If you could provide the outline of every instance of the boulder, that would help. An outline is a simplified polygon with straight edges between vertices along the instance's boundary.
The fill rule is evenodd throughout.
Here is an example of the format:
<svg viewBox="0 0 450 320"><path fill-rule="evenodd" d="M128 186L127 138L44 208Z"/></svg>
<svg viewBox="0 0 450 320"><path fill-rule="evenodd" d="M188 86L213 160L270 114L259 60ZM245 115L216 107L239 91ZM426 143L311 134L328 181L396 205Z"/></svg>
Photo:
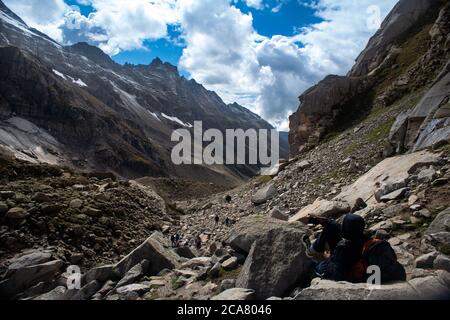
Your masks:
<svg viewBox="0 0 450 320"><path fill-rule="evenodd" d="M435 179L437 174L435 169L432 167L428 168L427 168L420 171L417 176L417 180L421 183L430 183Z"/></svg>
<svg viewBox="0 0 450 320"><path fill-rule="evenodd" d="M194 258L185 262L181 265L181 268L188 269L194 269L200 267L209 267L212 263L212 258L210 257L196 257L198 258Z"/></svg>
<svg viewBox="0 0 450 320"><path fill-rule="evenodd" d="M95 280L101 282L105 282L112 279L120 278L120 276L116 273L114 269L114 265L107 265L103 266L95 267L91 269L84 275L83 274L83 278L82 282L85 283L89 283Z"/></svg>
<svg viewBox="0 0 450 320"><path fill-rule="evenodd" d="M169 242L162 233L155 232L143 243L126 256L114 266L115 271L122 277L126 274L125 273L137 264L141 262L145 259L151 262L148 271L149 275L157 275L162 269L175 269L179 267L182 259L172 250Z"/></svg>
<svg viewBox="0 0 450 320"><path fill-rule="evenodd" d="M221 283L219 288L222 292L226 290L231 289L235 287L236 281L235 279L223 279Z"/></svg>
<svg viewBox="0 0 450 320"><path fill-rule="evenodd" d="M36 265L48 262L52 259L52 255L50 251L33 250L21 255L18 255L11 259L6 262L9 264L5 277L9 277L18 270L32 265Z"/></svg>
<svg viewBox="0 0 450 320"><path fill-rule="evenodd" d="M252 300L252 299L254 295L254 291L249 289L241 288L233 288L224 291L218 295L215 296L211 298L211 300L226 301L241 301Z"/></svg>
<svg viewBox="0 0 450 320"><path fill-rule="evenodd" d="M416 291L421 299L433 300L440 299L448 299L450 296L450 273L446 271L442 270L438 270L425 277L415 278L409 281L409 283Z"/></svg>
<svg viewBox="0 0 450 320"><path fill-rule="evenodd" d="M189 259L195 258L196 256L194 252L193 252L189 246L180 246L175 249L176 254L177 254L181 257Z"/></svg>
<svg viewBox="0 0 450 320"><path fill-rule="evenodd" d="M34 300L53 301L58 301L67 300L67 295L66 295L68 290L63 286L59 286L48 292L46 293L38 296L33 299Z"/></svg>
<svg viewBox="0 0 450 320"><path fill-rule="evenodd" d="M312 165L308 160L304 160L300 162L295 166L299 169L302 170L303 170L308 168L312 166Z"/></svg>
<svg viewBox="0 0 450 320"><path fill-rule="evenodd" d="M9 209L9 206L4 202L0 202L0 215L2 215L6 213Z"/></svg>
<svg viewBox="0 0 450 320"><path fill-rule="evenodd" d="M29 216L28 212L24 209L19 207L15 207L10 209L9 209L5 215L5 218L13 220L19 220L27 218Z"/></svg>
<svg viewBox="0 0 450 320"><path fill-rule="evenodd" d="M335 218L345 213L349 213L351 209L349 204L347 202L339 201L330 201L321 199L317 199L314 203L303 208L297 213L289 219L289 222L295 222L299 221L304 223L308 223L308 220L311 215L315 215L320 217L329 218Z"/></svg>
<svg viewBox="0 0 450 320"><path fill-rule="evenodd" d="M213 278L215 278L219 276L221 271L222 267L220 262L217 262L208 272L208 277Z"/></svg>
<svg viewBox="0 0 450 320"><path fill-rule="evenodd" d="M447 208L438 214L426 231L425 234L429 235L441 232L450 232L450 208Z"/></svg>
<svg viewBox="0 0 450 320"><path fill-rule="evenodd" d="M433 268L433 264L435 259L437 258L439 254L437 251L434 251L427 254L425 254L419 257L415 260L415 267L417 268L424 269L428 269Z"/></svg>
<svg viewBox="0 0 450 320"><path fill-rule="evenodd" d="M145 276L149 266L149 261L144 259L143 261L136 265L128 271L127 272L121 280L117 283L117 287L122 287L131 283L135 282Z"/></svg>
<svg viewBox="0 0 450 320"><path fill-rule="evenodd" d="M384 185L390 185L395 189L387 191L383 195L401 188L405 187L411 173L423 166L437 164L439 161L439 155L426 151L422 151L414 153L388 158L379 163L368 172L362 176L354 183L344 188L341 193L334 198L334 200L341 200L349 203L353 203L359 198L363 199L370 207L378 203L374 195Z"/></svg>
<svg viewBox="0 0 450 320"><path fill-rule="evenodd" d="M139 284L131 284L119 288L118 287L116 291L120 298L126 300L133 300L137 299L140 295L144 294L149 291L150 291L150 288L149 283L143 283Z"/></svg>
<svg viewBox="0 0 450 320"><path fill-rule="evenodd" d="M406 282L397 283L393 284L383 285L379 289L371 288L365 283L361 283L355 284L347 282L338 282L316 278L312 281L311 286L303 290L297 295L295 296L295 300L414 300L418 298L417 292Z"/></svg>
<svg viewBox="0 0 450 320"><path fill-rule="evenodd" d="M255 205L259 205L264 203L271 199L277 194L277 190L274 186L273 184L268 184L267 186L263 187L256 192L252 197L252 201Z"/></svg>
<svg viewBox="0 0 450 320"><path fill-rule="evenodd" d="M222 265L223 269L227 271L231 271L235 269L238 265L238 259L235 257L231 257L222 263Z"/></svg>
<svg viewBox="0 0 450 320"><path fill-rule="evenodd" d="M282 212L277 208L273 208L269 213L269 216L274 219L282 220L283 221L287 221L289 220L289 216L286 214Z"/></svg>
<svg viewBox="0 0 450 320"><path fill-rule="evenodd" d="M301 291L295 298L297 300L412 300L435 299L447 299L450 293L450 273L441 270L437 271L427 271L420 269L416 269L421 271L418 277L406 282L401 282L383 285L378 288L370 286L365 283L360 283L356 284L345 282L338 282L316 278L312 281L311 286Z"/></svg>
<svg viewBox="0 0 450 320"><path fill-rule="evenodd" d="M380 201L383 202L388 202L394 200L399 200L405 197L405 196L409 190L409 188L403 188L401 189L400 189L385 195L380 197Z"/></svg>
<svg viewBox="0 0 450 320"><path fill-rule="evenodd" d="M228 242L233 249L237 251L242 252L246 254L249 252L254 241L268 233L271 230L280 230L287 227L289 223L279 220L273 219L269 217L260 215L252 215L243 218L237 223L231 231L228 238ZM297 224L301 225L300 223Z"/></svg>
<svg viewBox="0 0 450 320"><path fill-rule="evenodd" d="M78 209L82 207L83 205L83 201L79 199L74 199L70 201L70 205L69 203L70 208L74 209Z"/></svg>
<svg viewBox="0 0 450 320"><path fill-rule="evenodd" d="M11 298L17 294L23 291L40 282L46 282L54 279L57 274L63 266L63 262L60 260L55 260L44 263L35 265L27 266L16 270L10 277L0 283L0 297L7 299Z"/></svg>
<svg viewBox="0 0 450 320"><path fill-rule="evenodd" d="M67 295L71 295L69 300L76 300L80 301L89 300L102 286L100 282L94 280L94 281L91 282L87 284L80 289L79 290L73 289L75 290L70 290L65 294Z"/></svg>
<svg viewBox="0 0 450 320"><path fill-rule="evenodd" d="M290 225L278 230L271 230L265 235L254 242L243 267L236 281L236 286L242 288L246 288L254 290L256 299L266 299L272 296L283 296L291 289L306 277L310 271L310 261L306 255L306 246L303 239L309 235L305 228Z"/></svg>
<svg viewBox="0 0 450 320"><path fill-rule="evenodd" d="M437 270L444 270L448 272L450 272L450 259L448 256L444 255L440 255L434 260L433 264L433 268Z"/></svg>

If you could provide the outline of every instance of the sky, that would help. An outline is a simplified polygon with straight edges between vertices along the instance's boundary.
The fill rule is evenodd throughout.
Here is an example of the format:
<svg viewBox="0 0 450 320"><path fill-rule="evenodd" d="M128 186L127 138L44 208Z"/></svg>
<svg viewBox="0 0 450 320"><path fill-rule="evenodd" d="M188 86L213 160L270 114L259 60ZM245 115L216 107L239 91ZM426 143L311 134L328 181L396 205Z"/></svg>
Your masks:
<svg viewBox="0 0 450 320"><path fill-rule="evenodd" d="M210 90L216 91L226 103L237 102L263 117L281 130L288 131L288 116L298 109L300 94L329 74L345 75L397 0L72 0L2 0L31 26L47 34L66 46L83 40L97 46L119 63L147 64L157 57L178 67L181 74L188 78L193 78Z"/></svg>

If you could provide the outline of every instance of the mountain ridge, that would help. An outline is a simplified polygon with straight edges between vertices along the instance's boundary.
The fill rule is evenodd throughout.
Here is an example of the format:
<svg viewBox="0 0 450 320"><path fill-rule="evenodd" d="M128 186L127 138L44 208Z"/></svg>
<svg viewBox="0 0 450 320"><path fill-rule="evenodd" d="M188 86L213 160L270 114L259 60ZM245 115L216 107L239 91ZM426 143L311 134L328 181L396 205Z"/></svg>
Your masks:
<svg viewBox="0 0 450 320"><path fill-rule="evenodd" d="M9 75L17 78L16 85L8 84L8 78L4 78L4 85L1 91L3 129L8 131L9 140L2 143L16 150L26 160L44 160L55 154L61 163L99 170L110 170L125 177L160 176L175 176L205 179L234 185L240 180L255 175L260 169L256 166L237 166L209 167L173 166L170 159L171 133L176 128L190 126L197 120L202 120L205 129L216 128L222 131L228 128L257 129L274 129L270 124L244 107L233 104L227 106L216 93L205 88L193 79L189 80L179 75L177 67L156 58L148 65L120 65L98 48L83 42L65 47L35 32L2 3L0 30L2 35L0 42L3 60L9 63L27 64L37 74L27 75L2 63L2 68L9 71ZM26 141L23 131L4 122L14 115L36 124L58 141L62 141L58 150L47 150L45 157L35 151L37 141ZM28 95L30 89L19 85L20 79L34 82L31 86L35 96L47 96L52 99L39 101ZM90 129L82 122L93 116ZM50 82L55 90L45 90ZM22 106L32 102L33 108ZM7 49L15 46L20 52ZM64 111L57 108L58 104L64 106ZM13 97L23 96L22 101Z"/></svg>

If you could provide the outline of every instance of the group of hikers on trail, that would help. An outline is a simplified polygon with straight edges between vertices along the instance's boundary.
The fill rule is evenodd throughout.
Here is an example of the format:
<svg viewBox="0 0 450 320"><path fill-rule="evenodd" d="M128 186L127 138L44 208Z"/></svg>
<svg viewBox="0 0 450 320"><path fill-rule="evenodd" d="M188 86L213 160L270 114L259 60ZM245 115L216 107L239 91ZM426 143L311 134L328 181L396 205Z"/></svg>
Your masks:
<svg viewBox="0 0 450 320"><path fill-rule="evenodd" d="M378 266L380 273L380 284L396 281L406 281L406 272L402 265L397 261L397 257L389 242L371 237L365 232L365 221L361 216L351 213L344 216L342 224L337 223L335 220L311 216L308 223L323 226L323 230L315 242L307 249L307 255L312 259L315 276L336 281L347 281L357 283L362 282L366 282L369 276L368 269L371 266Z"/></svg>
<svg viewBox="0 0 450 320"><path fill-rule="evenodd" d="M226 217L224 221L224 223L227 227L231 227L234 223L235 225L235 221L231 219L228 217ZM220 221L220 217L217 215L215 215L214 218L215 223L216 227L218 225Z"/></svg>
<svg viewBox="0 0 450 320"><path fill-rule="evenodd" d="M182 236L178 233L176 233L171 235L170 239L172 248L176 248L180 246L181 244ZM202 245L201 237L197 235L197 236L193 238L194 244L197 249L200 249ZM231 227L232 225L236 223L237 222L233 220L228 217L226 217L224 221L224 223L227 227ZM217 226L218 225L220 221L220 217L216 214L214 217L215 226Z"/></svg>

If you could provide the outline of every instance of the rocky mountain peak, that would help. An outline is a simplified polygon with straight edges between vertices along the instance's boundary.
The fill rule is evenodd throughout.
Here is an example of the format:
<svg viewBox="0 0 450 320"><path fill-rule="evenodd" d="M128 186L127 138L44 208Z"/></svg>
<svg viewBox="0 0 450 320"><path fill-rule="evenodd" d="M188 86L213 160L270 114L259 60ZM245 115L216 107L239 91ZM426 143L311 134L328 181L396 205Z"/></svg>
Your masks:
<svg viewBox="0 0 450 320"><path fill-rule="evenodd" d="M149 65L150 69L155 70L163 71L179 75L177 67L167 62L163 62L159 57L156 57Z"/></svg>
<svg viewBox="0 0 450 320"><path fill-rule="evenodd" d="M116 63L106 54L99 48L95 46L89 44L85 42L81 42L75 44L71 46L66 47L68 51L79 54L89 59L94 62L104 66L110 66Z"/></svg>
<svg viewBox="0 0 450 320"><path fill-rule="evenodd" d="M4 2L0 0L0 11L5 14L12 18L13 19L21 23L22 24L26 25L26 23L18 16L3 3Z"/></svg>

